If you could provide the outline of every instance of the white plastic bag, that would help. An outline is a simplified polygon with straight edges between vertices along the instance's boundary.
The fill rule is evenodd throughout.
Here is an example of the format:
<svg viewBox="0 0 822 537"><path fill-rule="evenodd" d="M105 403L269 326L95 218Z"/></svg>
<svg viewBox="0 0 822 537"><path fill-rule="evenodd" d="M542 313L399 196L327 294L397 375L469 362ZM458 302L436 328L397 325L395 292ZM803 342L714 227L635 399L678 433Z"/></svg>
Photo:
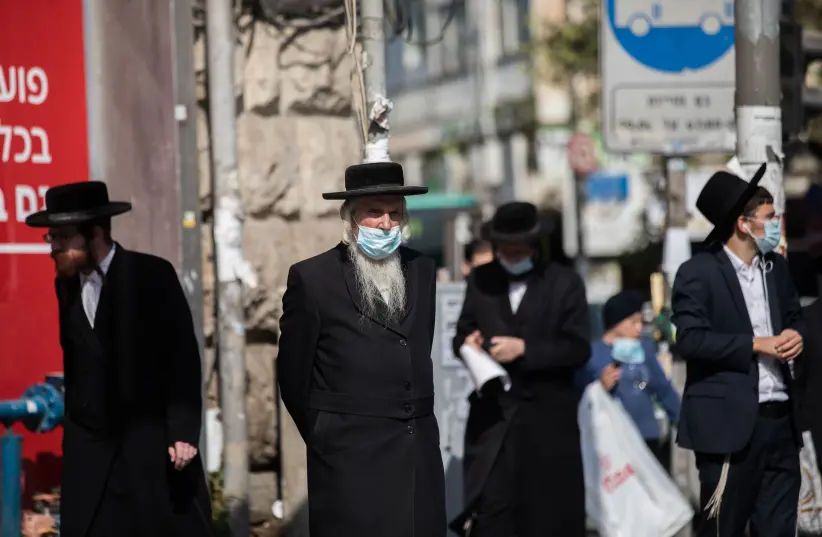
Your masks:
<svg viewBox="0 0 822 537"><path fill-rule="evenodd" d="M693 510L664 469L649 450L630 417L619 402L610 396L598 382L593 382L586 388L578 412L584 468L587 514L596 524L600 537L671 537L692 521Z"/></svg>
<svg viewBox="0 0 822 537"><path fill-rule="evenodd" d="M810 432L806 431L803 435L804 446L800 452L801 485L798 509L798 529L802 535L822 535L822 481L820 477L815 448Z"/></svg>

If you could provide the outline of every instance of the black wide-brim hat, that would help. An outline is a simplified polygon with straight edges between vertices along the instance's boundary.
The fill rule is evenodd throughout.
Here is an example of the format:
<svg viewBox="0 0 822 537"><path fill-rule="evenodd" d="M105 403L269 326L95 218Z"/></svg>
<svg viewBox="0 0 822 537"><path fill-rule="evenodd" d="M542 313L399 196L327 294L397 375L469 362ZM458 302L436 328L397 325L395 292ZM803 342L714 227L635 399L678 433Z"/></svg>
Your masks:
<svg viewBox="0 0 822 537"><path fill-rule="evenodd" d="M131 210L132 206L129 202L110 201L105 183L97 181L85 181L57 186L50 188L45 194L46 209L32 214L26 218L25 223L31 227L57 227L83 224L125 213Z"/></svg>
<svg viewBox="0 0 822 537"><path fill-rule="evenodd" d="M509 202L498 207L491 221L482 227L488 241L496 244L505 243L530 243L539 239L544 230L537 209L533 204L525 202Z"/></svg>
<svg viewBox="0 0 822 537"><path fill-rule="evenodd" d="M700 193L696 202L696 207L709 222L715 226L702 244L708 245L723 240L737 218L742 214L744 207L757 191L760 181L766 172L767 164L762 164L749 182L727 171L716 172L707 182Z"/></svg>
<svg viewBox="0 0 822 537"><path fill-rule="evenodd" d="M370 196L397 195L403 196L420 195L428 192L428 187L420 186L405 186L402 165L391 162L377 162L349 166L345 173L345 191L324 193L322 197L327 200L344 200L352 198Z"/></svg>

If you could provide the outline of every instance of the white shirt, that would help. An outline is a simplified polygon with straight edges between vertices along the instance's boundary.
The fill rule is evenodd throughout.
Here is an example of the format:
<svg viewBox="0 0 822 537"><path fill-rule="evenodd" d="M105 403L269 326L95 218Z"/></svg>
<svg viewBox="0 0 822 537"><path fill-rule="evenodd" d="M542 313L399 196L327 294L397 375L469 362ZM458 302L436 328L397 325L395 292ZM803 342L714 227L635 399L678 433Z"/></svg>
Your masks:
<svg viewBox="0 0 822 537"><path fill-rule="evenodd" d="M509 283L509 300L512 311L515 315L527 289L527 285L525 281L515 281Z"/></svg>
<svg viewBox="0 0 822 537"><path fill-rule="evenodd" d="M766 295L763 275L764 269L760 256L755 257L750 265L747 265L725 245L724 249L734 268L740 285L755 337L768 337L773 335L769 306ZM785 383L777 360L773 358L759 355L758 360L759 382L759 402L788 400Z"/></svg>
<svg viewBox="0 0 822 537"><path fill-rule="evenodd" d="M99 301L103 283L100 274L96 271L92 271L90 274L80 274L82 304L88 320L91 326L94 327L96 312ZM109 268L116 250L116 245L112 245L111 250L102 261L99 266L105 276Z"/></svg>

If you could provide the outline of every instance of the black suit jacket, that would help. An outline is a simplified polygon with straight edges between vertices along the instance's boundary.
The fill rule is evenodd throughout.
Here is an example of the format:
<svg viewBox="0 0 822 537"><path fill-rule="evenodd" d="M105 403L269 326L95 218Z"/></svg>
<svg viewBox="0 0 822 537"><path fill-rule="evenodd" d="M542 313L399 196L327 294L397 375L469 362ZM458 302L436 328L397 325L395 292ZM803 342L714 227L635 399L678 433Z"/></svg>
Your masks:
<svg viewBox="0 0 822 537"><path fill-rule="evenodd" d="M672 297L673 322L676 327L676 351L686 361L687 375L680 418L677 442L683 447L694 451L719 454L734 453L744 448L750 439L758 413L758 365L753 350L753 331L737 274L725 251L721 248L694 256L680 267L673 286ZM794 329L804 336L806 332L797 294L784 257L774 253L764 256L764 266L772 267L765 275L773 333L779 334L786 329ZM795 402L792 379L787 364L780 363L789 394Z"/></svg>
<svg viewBox="0 0 822 537"><path fill-rule="evenodd" d="M93 329L82 307L79 277L55 282L60 314L60 338L64 356L66 413L64 421L61 534L67 537L84 537L104 494L128 494L129 501L122 505L123 535L173 536L182 532L198 536L209 534L210 508L202 465L198 457L182 473L172 469L167 448L178 440L198 447L201 423L201 395L202 381L199 350L187 302L173 266L159 257L129 251L118 245L103 283Z"/></svg>

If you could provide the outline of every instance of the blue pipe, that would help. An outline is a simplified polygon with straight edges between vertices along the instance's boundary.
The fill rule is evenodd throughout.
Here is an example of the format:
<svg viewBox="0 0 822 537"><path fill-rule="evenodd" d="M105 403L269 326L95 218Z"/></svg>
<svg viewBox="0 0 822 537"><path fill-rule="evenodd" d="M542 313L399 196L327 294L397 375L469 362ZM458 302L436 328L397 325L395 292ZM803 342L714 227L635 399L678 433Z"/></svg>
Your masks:
<svg viewBox="0 0 822 537"><path fill-rule="evenodd" d="M29 398L7 401L0 401L0 422L4 422L8 421L15 422L25 418L44 415L47 409L46 401L41 398L37 397L35 398Z"/></svg>
<svg viewBox="0 0 822 537"><path fill-rule="evenodd" d="M6 433L0 438L0 537L18 537L22 532L21 507L22 487L21 483L22 473L22 436L7 429Z"/></svg>
<svg viewBox="0 0 822 537"><path fill-rule="evenodd" d="M19 537L22 530L21 508L22 486L22 436L13 432L10 428L12 424L20 422L30 431L41 433L54 429L62 420L64 411L61 383L55 378L47 378L47 382L32 386L26 390L20 399L8 401L0 401L0 425L6 426L6 432L0 439L0 537Z"/></svg>

